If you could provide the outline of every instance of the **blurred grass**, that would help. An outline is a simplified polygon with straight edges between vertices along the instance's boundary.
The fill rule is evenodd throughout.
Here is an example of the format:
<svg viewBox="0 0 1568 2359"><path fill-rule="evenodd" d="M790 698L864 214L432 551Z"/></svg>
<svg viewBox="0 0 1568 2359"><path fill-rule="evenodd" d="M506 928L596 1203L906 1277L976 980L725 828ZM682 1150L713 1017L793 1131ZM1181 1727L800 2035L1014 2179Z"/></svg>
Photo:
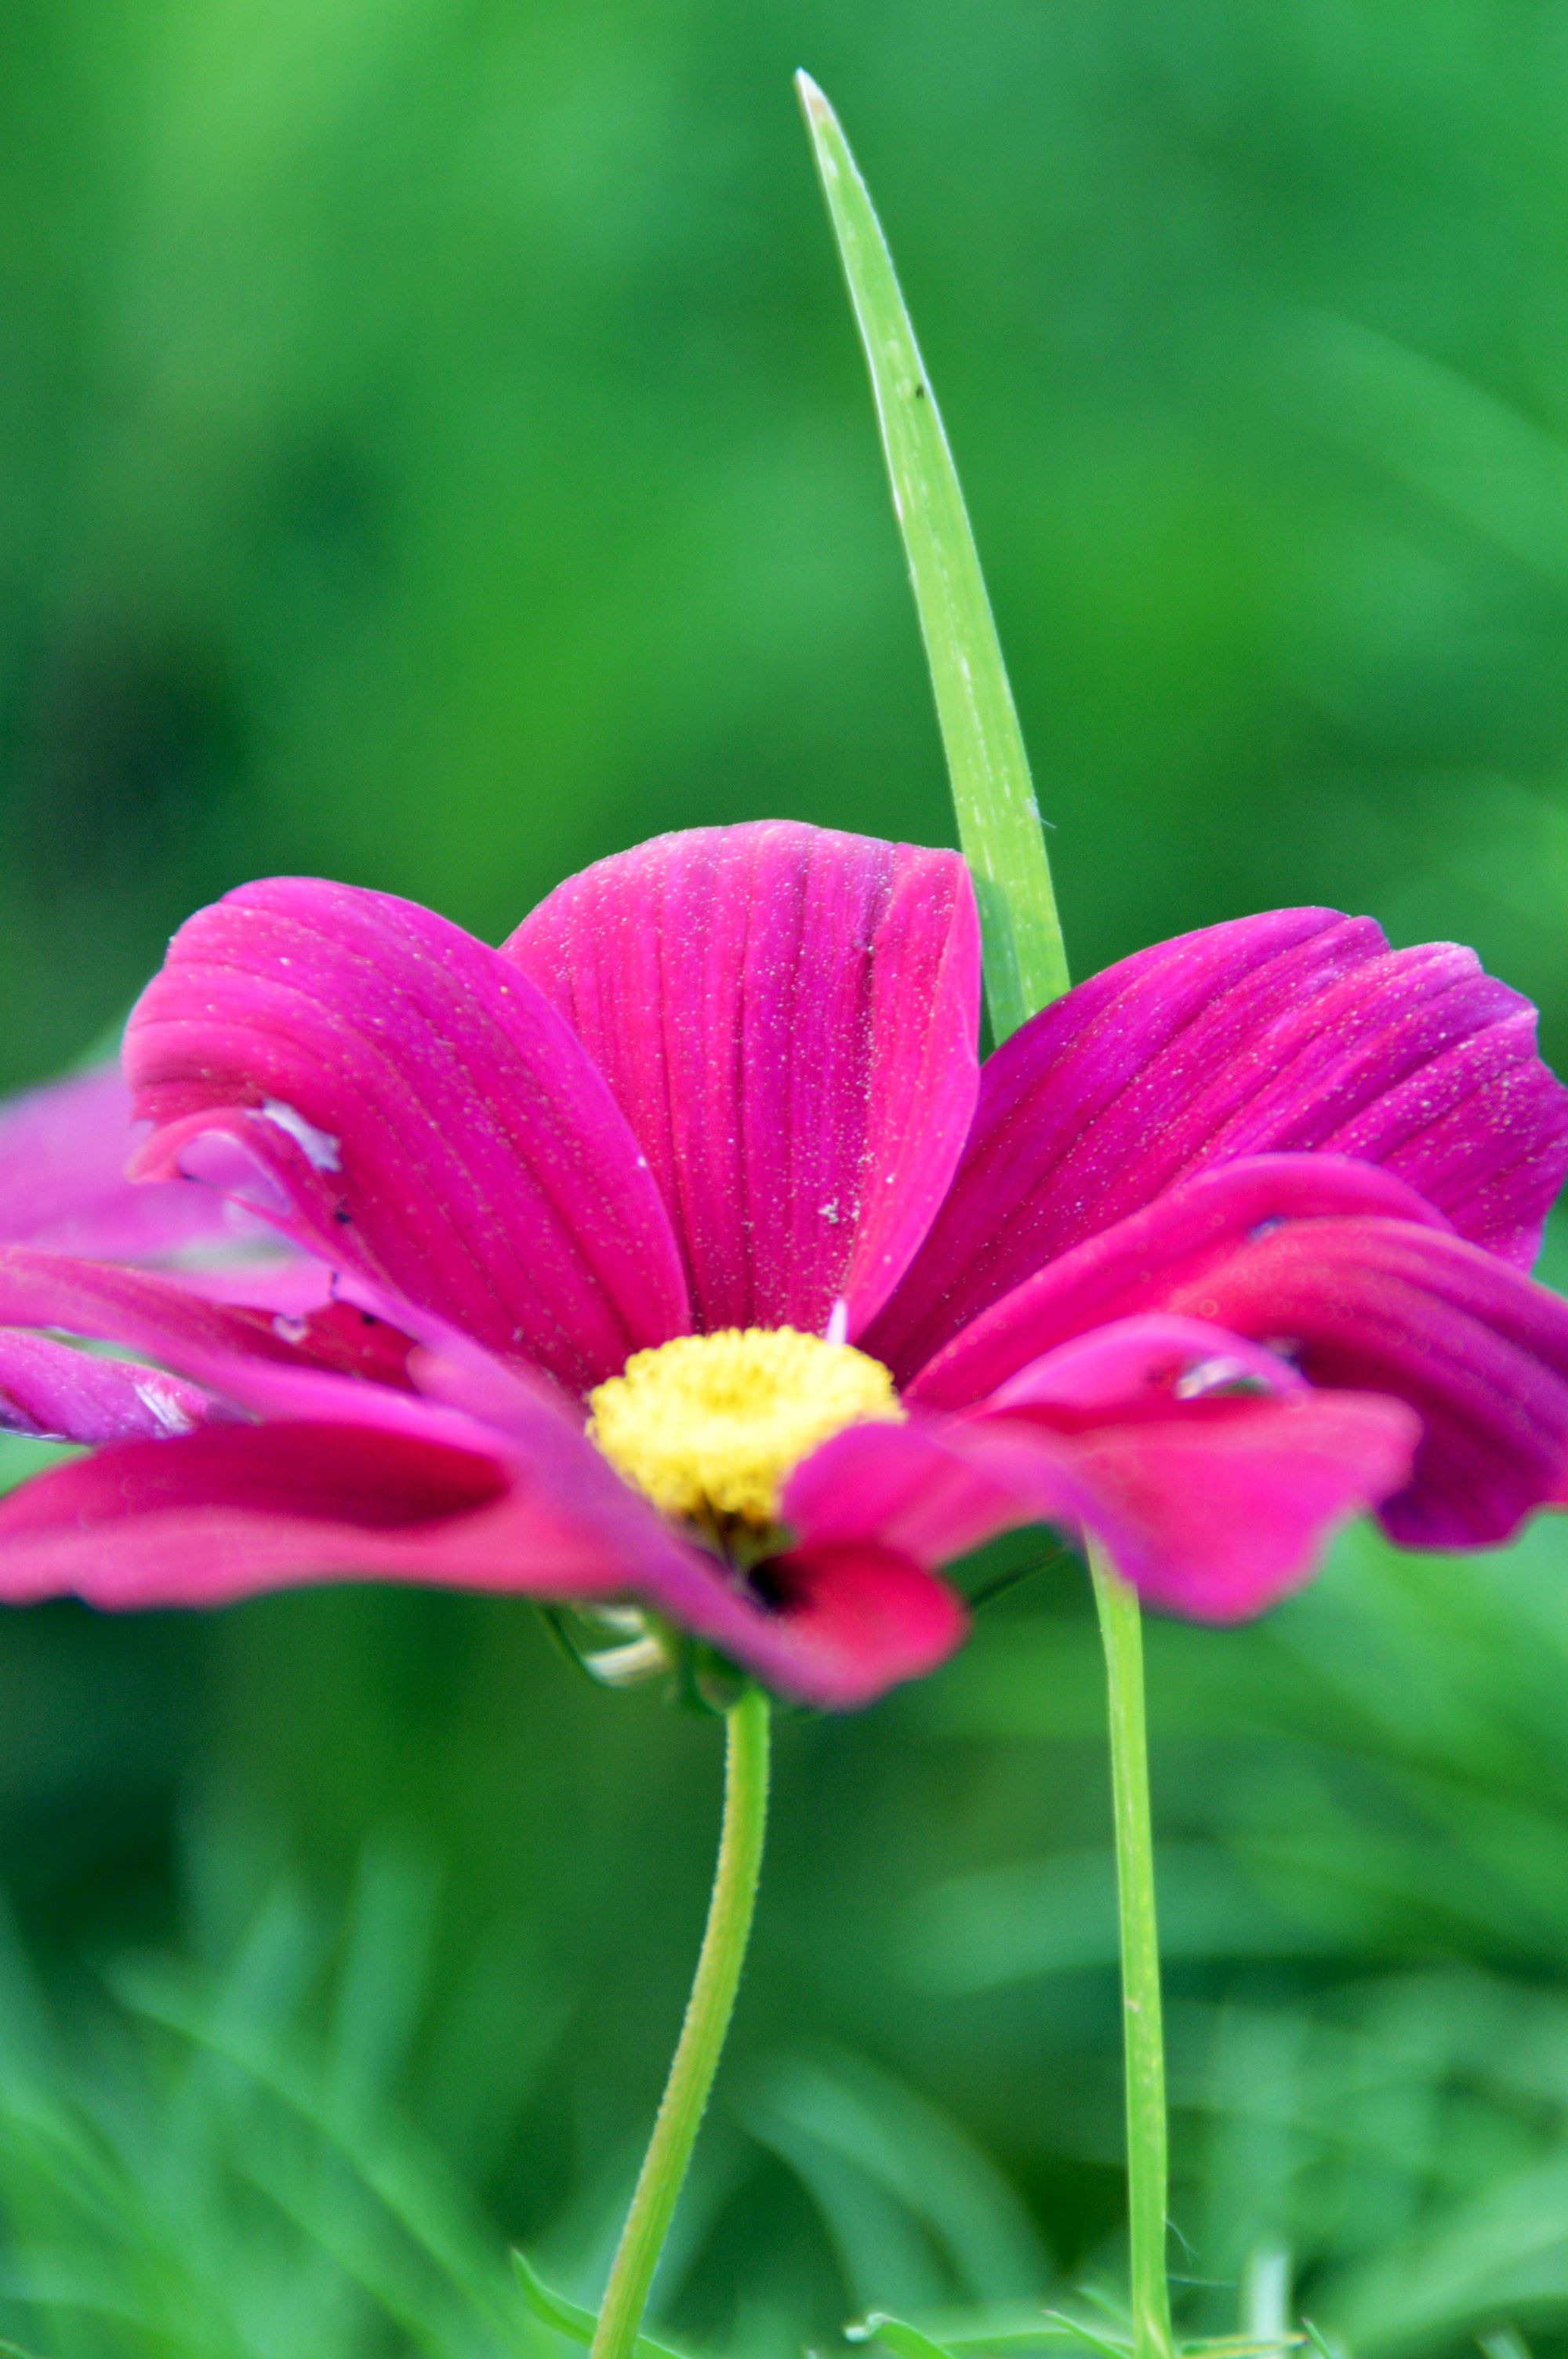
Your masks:
<svg viewBox="0 0 1568 2359"><path fill-rule="evenodd" d="M113 1023L188 907L248 873L319 868L414 894L495 935L565 870L656 828L772 811L938 841L947 825L940 754L861 376L787 81L804 61L828 88L876 187L953 434L1041 787L1077 973L1154 936L1272 902L1321 899L1377 913L1400 940L1454 934L1542 1002L1548 1047L1568 1061L1568 8L1552 0L921 0L857 8L687 0L330 0L259 11L232 0L62 0L0 21L0 1080L47 1072ZM712 1730L571 1682L522 1608L346 1590L124 1624L49 1607L0 1627L0 1868L21 1929L0 1985L0 2327L43 2359L532 2350L500 2262L509 2235L589 2299L654 2098L699 1920L717 1798ZM1154 1632L1152 1656L1190 2323L1229 2326L1249 2253L1287 2244L1312 2314L1367 2354L1446 2352L1509 2320L1544 2352L1568 2342L1568 1567L1555 1526L1478 1567L1400 1560L1356 1537L1319 1586L1251 1633ZM1117 2082L1098 1680L1079 1576L1059 1566L989 1611L961 1662L862 1719L784 1729L775 1854L734 2052L658 2304L699 2345L773 2359L869 2303L966 2315L1117 2271Z"/></svg>

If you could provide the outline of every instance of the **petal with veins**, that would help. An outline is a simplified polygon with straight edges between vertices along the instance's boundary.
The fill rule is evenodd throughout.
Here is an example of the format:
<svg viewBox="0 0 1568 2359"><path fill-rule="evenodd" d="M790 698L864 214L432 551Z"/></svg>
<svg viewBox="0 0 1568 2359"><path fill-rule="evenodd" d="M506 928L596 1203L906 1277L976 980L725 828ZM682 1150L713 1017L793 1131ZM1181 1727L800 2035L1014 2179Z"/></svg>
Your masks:
<svg viewBox="0 0 1568 2359"><path fill-rule="evenodd" d="M941 1202L968 1132L977 1085L979 936L969 877L957 855L778 821L670 834L603 862L558 886L507 942L503 953L543 989L582 1039L632 1125L677 1226L701 1327L790 1326L822 1334L843 1299L851 1339L900 1277Z"/></svg>
<svg viewBox="0 0 1568 2359"><path fill-rule="evenodd" d="M540 992L498 953L433 914L388 896L304 879L276 879L243 887L184 925L127 1026L124 1060L139 1113L157 1125L136 1169L158 1178L184 1170L246 1201L326 1260L389 1285L497 1348L527 1353L570 1383L587 1386L619 1368L632 1350L664 1340L687 1323L684 1286L668 1220L624 1121L578 1040Z"/></svg>

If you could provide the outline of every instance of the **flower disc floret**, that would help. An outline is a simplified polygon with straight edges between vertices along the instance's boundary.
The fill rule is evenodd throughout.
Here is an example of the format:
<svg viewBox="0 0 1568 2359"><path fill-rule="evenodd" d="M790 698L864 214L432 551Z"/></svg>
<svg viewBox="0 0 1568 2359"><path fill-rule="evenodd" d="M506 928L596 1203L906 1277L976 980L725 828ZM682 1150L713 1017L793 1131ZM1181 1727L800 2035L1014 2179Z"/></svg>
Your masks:
<svg viewBox="0 0 1568 2359"><path fill-rule="evenodd" d="M820 1443L849 1426L869 1420L897 1421L903 1417L888 1368L856 1348L784 1327L735 1329L683 1337L633 1354L620 1375L602 1383L589 1395L591 1437L619 1472L668 1516L719 1529L733 1522L765 1531L776 1523L781 1486L792 1469Z"/></svg>

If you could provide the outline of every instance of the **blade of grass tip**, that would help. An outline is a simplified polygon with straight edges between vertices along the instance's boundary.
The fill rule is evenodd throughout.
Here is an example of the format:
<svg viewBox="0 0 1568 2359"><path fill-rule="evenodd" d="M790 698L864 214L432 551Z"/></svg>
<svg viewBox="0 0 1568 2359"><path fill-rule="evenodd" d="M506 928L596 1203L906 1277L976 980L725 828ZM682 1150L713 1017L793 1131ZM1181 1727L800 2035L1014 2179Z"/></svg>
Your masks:
<svg viewBox="0 0 1568 2359"><path fill-rule="evenodd" d="M1063 2338L1059 2331L1043 2321L1037 2309L1017 2299L992 2303L983 2302L944 2312L940 2339L925 2332L925 2341L952 2359L981 2359L981 2354L999 2359L1005 2354L1059 2353ZM863 2320L843 2330L845 2340L862 2343L881 2339L874 2322L888 2314L872 2311Z"/></svg>
<svg viewBox="0 0 1568 2359"><path fill-rule="evenodd" d="M855 2343L879 2342L901 2359L953 2359L947 2348L912 2324L884 2312L871 2312L863 2320L844 2329L845 2340Z"/></svg>
<svg viewBox="0 0 1568 2359"><path fill-rule="evenodd" d="M1314 2321L1303 2314L1301 2321L1302 2327L1319 2359L1344 2359L1343 2351L1336 2349Z"/></svg>
<svg viewBox="0 0 1568 2359"><path fill-rule="evenodd" d="M964 500L941 419L875 210L833 109L809 75L800 72L796 83L870 372L894 505L913 582L963 844L979 906L992 1027L999 1041L1068 986L1069 976L1042 826L1014 703Z"/></svg>

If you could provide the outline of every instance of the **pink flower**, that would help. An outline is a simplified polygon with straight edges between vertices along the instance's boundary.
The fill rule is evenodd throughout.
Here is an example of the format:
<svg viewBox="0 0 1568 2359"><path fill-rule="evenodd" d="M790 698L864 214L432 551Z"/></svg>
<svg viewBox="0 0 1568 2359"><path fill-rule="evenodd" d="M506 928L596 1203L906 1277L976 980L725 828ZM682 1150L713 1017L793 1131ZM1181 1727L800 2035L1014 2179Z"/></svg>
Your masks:
<svg viewBox="0 0 1568 2359"><path fill-rule="evenodd" d="M59 1236L18 1215L38 1157L13 1117L0 1219L1 1379L16 1423L103 1445L0 1502L0 1593L16 1601L71 1590L105 1605L202 1604L308 1579L373 1577L646 1604L801 1698L847 1706L932 1667L958 1641L963 1606L935 1569L1003 1527L1038 1520L1099 1538L1149 1601L1206 1620L1249 1615L1308 1576L1336 1526L1374 1505L1397 1540L1427 1549L1493 1546L1560 1491L1568 1446L1568 1307L1525 1275L1568 1161L1568 1096L1535 1056L1532 1010L1452 945L1391 952L1373 924L1315 909L1271 912L1161 944L1081 984L977 1066L979 953L972 892L957 856L776 822L665 836L560 886L498 952L406 901L308 879L249 885L189 921L134 1015L124 1041L146 1225L114 1182ZM271 1224L296 1254L261 1277L143 1266L227 1203ZM81 1355L35 1328L120 1343L170 1373ZM119 1107L78 1110L87 1134L113 1136Z"/></svg>

